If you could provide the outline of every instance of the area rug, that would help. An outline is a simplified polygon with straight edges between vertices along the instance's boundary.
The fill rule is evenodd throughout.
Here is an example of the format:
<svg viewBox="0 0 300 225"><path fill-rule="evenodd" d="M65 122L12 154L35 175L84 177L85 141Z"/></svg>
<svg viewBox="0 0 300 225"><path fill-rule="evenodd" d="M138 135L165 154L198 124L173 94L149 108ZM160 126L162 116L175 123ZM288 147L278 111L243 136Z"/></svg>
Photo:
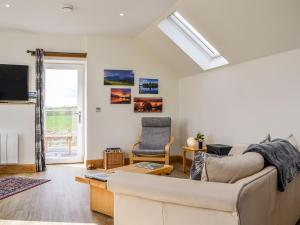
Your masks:
<svg viewBox="0 0 300 225"><path fill-rule="evenodd" d="M11 196L27 190L50 181L51 180L43 179L36 179L24 177L8 177L6 178L0 179L0 200L4 199Z"/></svg>

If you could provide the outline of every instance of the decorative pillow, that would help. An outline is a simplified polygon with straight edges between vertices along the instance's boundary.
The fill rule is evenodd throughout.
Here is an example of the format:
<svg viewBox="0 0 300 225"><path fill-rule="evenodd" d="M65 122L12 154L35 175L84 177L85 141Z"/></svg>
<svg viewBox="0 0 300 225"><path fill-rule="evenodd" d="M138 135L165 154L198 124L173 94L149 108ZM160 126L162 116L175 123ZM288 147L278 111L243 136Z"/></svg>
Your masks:
<svg viewBox="0 0 300 225"><path fill-rule="evenodd" d="M239 155L243 154L247 149L250 144L236 144L238 145L234 145L230 151L228 155L230 156Z"/></svg>
<svg viewBox="0 0 300 225"><path fill-rule="evenodd" d="M194 180L201 180L202 174L203 169L205 165L205 163L208 157L220 157L220 156L203 152L201 151L197 151L195 155L195 159L193 161L190 172L190 178Z"/></svg>
<svg viewBox="0 0 300 225"><path fill-rule="evenodd" d="M234 183L239 180L246 177L250 176L260 171L264 168L264 158L260 154L251 152L241 155L229 156L220 158L208 157L205 164L205 169L202 173L202 181L216 182L227 183Z"/></svg>
<svg viewBox="0 0 300 225"><path fill-rule="evenodd" d="M268 134L267 135L261 142L258 143L261 144L271 142L271 137L270 133Z"/></svg>
<svg viewBox="0 0 300 225"><path fill-rule="evenodd" d="M290 143L291 144L297 149L300 151L298 142L297 141L294 135L292 133L287 139L288 143L289 141Z"/></svg>

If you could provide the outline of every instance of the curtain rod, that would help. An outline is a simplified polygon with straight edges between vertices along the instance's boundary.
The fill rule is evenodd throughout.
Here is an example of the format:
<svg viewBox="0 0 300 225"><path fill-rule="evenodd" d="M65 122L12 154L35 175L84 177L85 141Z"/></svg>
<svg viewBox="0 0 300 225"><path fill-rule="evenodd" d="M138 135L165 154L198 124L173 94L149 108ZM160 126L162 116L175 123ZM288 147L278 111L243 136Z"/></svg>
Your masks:
<svg viewBox="0 0 300 225"><path fill-rule="evenodd" d="M61 52L49 52L45 51L44 54L45 56L52 57L61 57L78 58L87 58L87 53L77 53ZM27 50L27 53L31 54L31 56L35 56L36 52L31 50Z"/></svg>

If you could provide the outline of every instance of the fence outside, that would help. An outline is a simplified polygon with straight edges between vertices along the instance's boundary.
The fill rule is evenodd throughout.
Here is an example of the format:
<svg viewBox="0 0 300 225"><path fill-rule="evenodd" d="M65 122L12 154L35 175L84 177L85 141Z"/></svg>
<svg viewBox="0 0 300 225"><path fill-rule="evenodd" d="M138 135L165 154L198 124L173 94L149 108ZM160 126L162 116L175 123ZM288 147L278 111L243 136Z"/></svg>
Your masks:
<svg viewBox="0 0 300 225"><path fill-rule="evenodd" d="M69 154L75 150L76 152L77 142L77 123L78 119L77 112L77 107L63 107L61 108L46 108L44 112L45 112L45 142L47 153L67 153Z"/></svg>

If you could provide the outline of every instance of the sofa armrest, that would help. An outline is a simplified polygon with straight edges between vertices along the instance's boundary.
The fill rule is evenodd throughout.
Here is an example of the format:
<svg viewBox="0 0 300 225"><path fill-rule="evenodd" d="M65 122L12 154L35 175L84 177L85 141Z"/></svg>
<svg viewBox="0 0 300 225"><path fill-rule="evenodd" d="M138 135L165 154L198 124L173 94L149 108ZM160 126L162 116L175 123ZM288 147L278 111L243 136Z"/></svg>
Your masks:
<svg viewBox="0 0 300 225"><path fill-rule="evenodd" d="M237 203L240 190L242 186L237 184L229 184L221 183L205 182L182 179L151 175L134 173L122 172L121 171L113 174L109 177L108 184L108 189L116 194L122 194L155 201L164 202L194 207L231 212L236 212Z"/></svg>

